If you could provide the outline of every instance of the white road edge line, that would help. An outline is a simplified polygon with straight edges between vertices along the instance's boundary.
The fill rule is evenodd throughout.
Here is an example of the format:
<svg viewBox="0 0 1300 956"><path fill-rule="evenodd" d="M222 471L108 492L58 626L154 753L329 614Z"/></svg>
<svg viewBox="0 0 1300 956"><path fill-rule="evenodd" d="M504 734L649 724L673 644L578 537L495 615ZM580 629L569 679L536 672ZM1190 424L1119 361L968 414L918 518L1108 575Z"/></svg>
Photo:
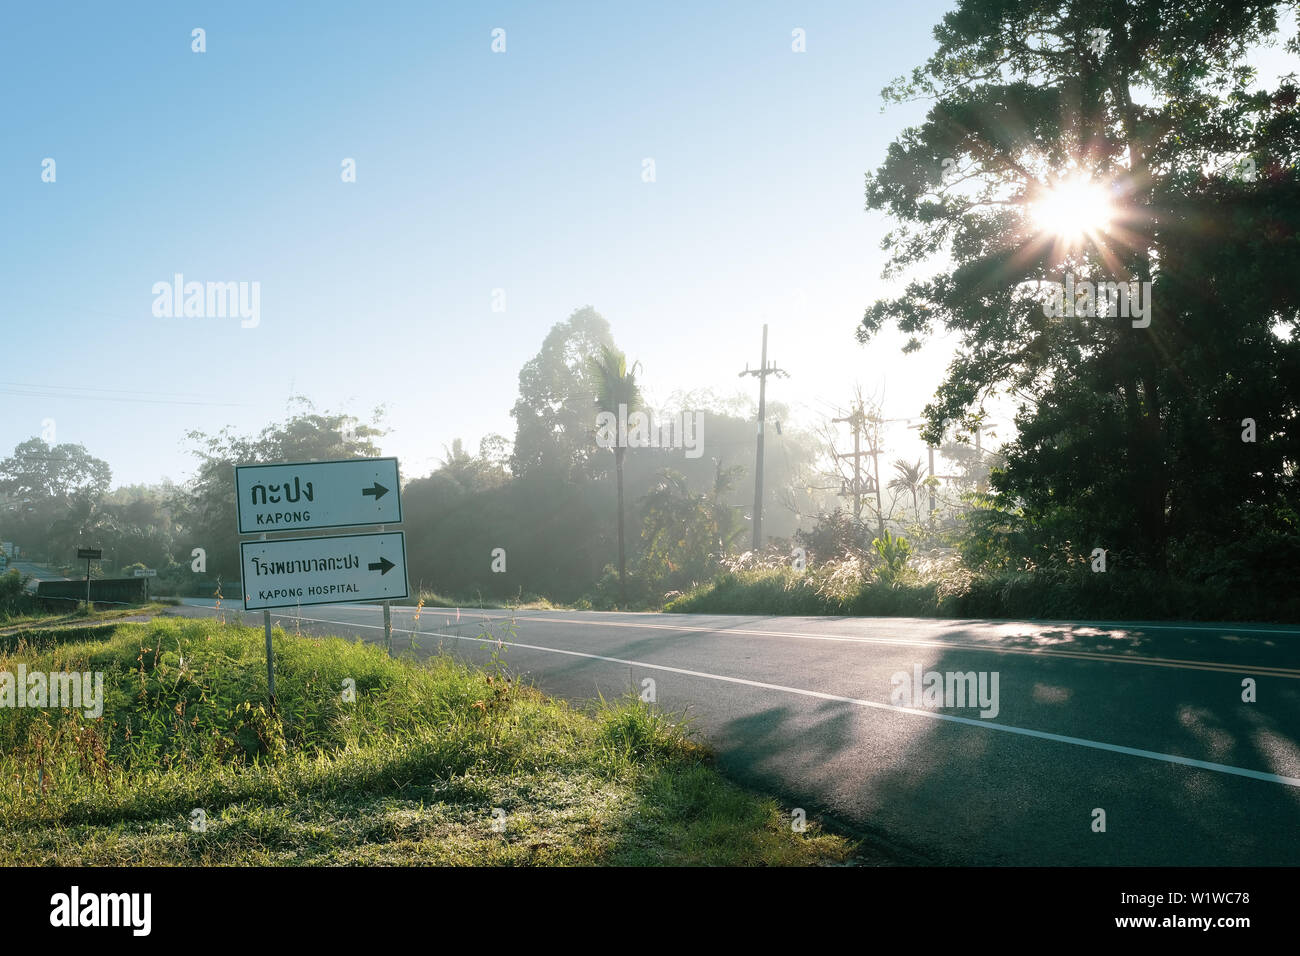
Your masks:
<svg viewBox="0 0 1300 956"><path fill-rule="evenodd" d="M786 686L662 665L616 658L570 650L481 637L425 632L426 637L450 638L560 654L644 668L793 694L876 709L891 711L1077 746L1133 756L1300 788L1300 778L1289 777L1195 759L997 723L979 719L962 717ZM299 617L303 621L382 630L384 626ZM394 627L393 632L408 634L419 633L411 630Z"/></svg>
<svg viewBox="0 0 1300 956"><path fill-rule="evenodd" d="M1028 648L1000 647L962 642L842 635L821 635L747 629L721 629L698 626L609 621L594 621L525 615L519 615L516 619L558 624L664 630L715 635L723 637L736 635L846 643L967 650L983 652L1051 657L1109 663L1119 663L1227 673L1245 673L1290 679L1300 679L1300 670L1269 665L1245 666L1217 662L1147 657L1126 657L1113 654L1058 650L1050 648ZM462 609L465 617L480 617L491 621L491 616L480 611ZM445 609L425 610L432 615Z"/></svg>

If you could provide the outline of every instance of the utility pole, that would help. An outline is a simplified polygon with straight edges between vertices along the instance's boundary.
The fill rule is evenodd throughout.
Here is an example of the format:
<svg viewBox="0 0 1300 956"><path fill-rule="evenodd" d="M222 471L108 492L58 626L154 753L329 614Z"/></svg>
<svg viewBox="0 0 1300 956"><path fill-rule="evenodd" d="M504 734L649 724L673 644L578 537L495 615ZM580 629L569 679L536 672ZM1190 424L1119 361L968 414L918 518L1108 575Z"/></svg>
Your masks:
<svg viewBox="0 0 1300 956"><path fill-rule="evenodd" d="M761 533L763 482L765 402L765 391L766 379L770 374L788 378L788 373L777 368L774 363L769 367L767 359L767 335L768 325L763 324L761 359L760 370L751 370L747 367L739 376L753 375L759 378L760 386L757 428L755 486L755 496L753 520L753 550L759 550L762 542Z"/></svg>
<svg viewBox="0 0 1300 956"><path fill-rule="evenodd" d="M881 498L878 455L879 449L875 436L868 432L867 437L870 443L870 451L865 452L861 450L861 440L867 421L878 424L880 420L873 411L872 417L866 415L863 403L861 399L848 417L831 419L835 423L848 423L852 425L854 437L854 452L850 454L835 453L837 458L852 458L854 462L854 474L853 491L855 520L860 519L862 490L861 458L869 454L873 459L873 479L877 508L878 533L882 535L884 531L883 516L883 503Z"/></svg>
<svg viewBox="0 0 1300 956"><path fill-rule="evenodd" d="M877 504L878 534L882 537L884 536L883 507L881 496L881 486L879 468L879 452L878 441L880 420L874 411L871 420L877 424L876 433L868 435L871 441L871 454L873 458L875 493Z"/></svg>
<svg viewBox="0 0 1300 956"><path fill-rule="evenodd" d="M862 453L860 447L861 427L864 419L862 405L860 403L847 417L831 419L833 423L850 423L853 429L854 443L854 451L852 455L835 453L837 458L847 458L852 457L854 464L853 495L855 520L860 519L861 505L861 459Z"/></svg>
<svg viewBox="0 0 1300 956"><path fill-rule="evenodd" d="M934 458L935 446L927 442L928 460L928 480L929 504L928 517L929 524L933 529L935 506L935 484L934 480L935 474ZM911 425L907 428L920 431L924 428L924 423L916 425Z"/></svg>
<svg viewBox="0 0 1300 956"><path fill-rule="evenodd" d="M932 444L928 444L928 476L930 480L928 483L929 495L929 523L933 528L935 507L935 484L933 480L934 476L934 453L935 449Z"/></svg>

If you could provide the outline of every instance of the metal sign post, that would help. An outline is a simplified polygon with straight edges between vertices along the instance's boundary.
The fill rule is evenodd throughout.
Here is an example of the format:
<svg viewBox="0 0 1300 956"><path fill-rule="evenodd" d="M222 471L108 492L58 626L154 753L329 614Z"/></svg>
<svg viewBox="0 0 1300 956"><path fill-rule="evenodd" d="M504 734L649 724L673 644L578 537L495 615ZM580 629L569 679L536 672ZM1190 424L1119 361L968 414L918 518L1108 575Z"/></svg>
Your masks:
<svg viewBox="0 0 1300 956"><path fill-rule="evenodd" d="M102 559L102 549L78 549L77 556L79 560L84 559L87 563L86 588L86 610L88 614L91 609L91 562Z"/></svg>
<svg viewBox="0 0 1300 956"><path fill-rule="evenodd" d="M275 713L276 703L271 617L269 609L263 611L266 658L266 663L268 683L268 698L270 713ZM259 540L264 541L268 540L266 534L262 534ZM244 577L245 585L248 579ZM244 599L247 603L247 593Z"/></svg>
<svg viewBox="0 0 1300 956"><path fill-rule="evenodd" d="M276 699L271 617L269 610L264 610L264 624L269 706L273 714L276 707Z"/></svg>
<svg viewBox="0 0 1300 956"><path fill-rule="evenodd" d="M389 656L392 657L392 627L390 605L389 600L382 601L384 633L385 637L385 647ZM386 527L382 524L378 526L378 531L383 532Z"/></svg>

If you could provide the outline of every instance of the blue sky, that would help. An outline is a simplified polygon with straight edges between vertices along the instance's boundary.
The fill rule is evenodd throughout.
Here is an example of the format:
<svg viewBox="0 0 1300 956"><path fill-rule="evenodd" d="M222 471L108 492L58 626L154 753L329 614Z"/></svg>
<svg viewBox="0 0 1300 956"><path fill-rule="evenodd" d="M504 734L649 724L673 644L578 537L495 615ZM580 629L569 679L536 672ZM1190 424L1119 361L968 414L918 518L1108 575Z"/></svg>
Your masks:
<svg viewBox="0 0 1300 956"><path fill-rule="evenodd" d="M7 360L0 372L0 454L54 422L57 441L81 442L112 465L115 483L185 479L193 466L183 438L187 429L252 431L283 416L290 391L309 396L319 408L360 413L387 404L385 453L401 456L406 475L426 474L452 438L512 433L518 371L553 324L585 304L600 310L659 402L679 388L754 389L737 371L757 363L761 323L770 323L770 356L792 373L768 392L809 418L847 401L855 382L884 395L888 415L918 414L947 360L943 343L903 357L893 336L863 349L852 337L864 307L881 293L883 219L863 211L863 177L902 128L921 119L923 105L881 109L880 89L931 53L931 31L948 2L893 3L541 4L318 4L292 10L264 4L8 5L0 16L0 97L7 126L0 158L0 267ZM155 318L152 286L178 273L190 280L260 282L260 325L242 329L238 318ZM44 395L16 394L10 382L51 386ZM792 29L806 30L807 53L791 52ZM206 30L206 53L191 52L192 28ZM341 182L343 159L356 159L357 182ZM506 29L506 53L490 51L495 27ZM44 158L56 160L57 182L41 182ZM505 289L506 312L492 312L492 291ZM641 181L644 158L655 160L656 182Z"/></svg>

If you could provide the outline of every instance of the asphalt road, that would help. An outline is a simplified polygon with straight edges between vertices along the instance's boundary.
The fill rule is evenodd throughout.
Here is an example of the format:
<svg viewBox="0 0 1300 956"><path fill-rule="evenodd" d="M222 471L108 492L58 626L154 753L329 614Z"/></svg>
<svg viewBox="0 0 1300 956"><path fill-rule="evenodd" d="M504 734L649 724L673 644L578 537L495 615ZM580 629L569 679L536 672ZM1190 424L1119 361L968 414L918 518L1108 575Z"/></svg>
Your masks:
<svg viewBox="0 0 1300 956"><path fill-rule="evenodd" d="M69 579L52 570L41 565L19 559L9 561L5 570L16 569L24 576L31 578L27 588L34 591L39 581L61 581Z"/></svg>
<svg viewBox="0 0 1300 956"><path fill-rule="evenodd" d="M811 618L519 611L455 611L393 607L395 652L408 650L414 632L423 654L443 650L484 662L500 637L507 667L552 694L575 700L617 696L652 679L658 705L687 715L717 753L719 768L735 779L779 795L785 805L832 818L857 830L881 858L903 863L981 865L1300 865L1300 631L1260 626L1192 626L1148 623L1025 623L882 618ZM894 674L972 672L998 678L997 713L983 718L979 707L911 705L892 695ZM378 606L330 605L272 614L284 628L382 641L382 612ZM173 611L187 616L243 615L195 601ZM1245 678L1254 679L1256 702L1242 701ZM1099 809L1105 813L1105 832L1096 832ZM259 626L260 611L244 617Z"/></svg>

